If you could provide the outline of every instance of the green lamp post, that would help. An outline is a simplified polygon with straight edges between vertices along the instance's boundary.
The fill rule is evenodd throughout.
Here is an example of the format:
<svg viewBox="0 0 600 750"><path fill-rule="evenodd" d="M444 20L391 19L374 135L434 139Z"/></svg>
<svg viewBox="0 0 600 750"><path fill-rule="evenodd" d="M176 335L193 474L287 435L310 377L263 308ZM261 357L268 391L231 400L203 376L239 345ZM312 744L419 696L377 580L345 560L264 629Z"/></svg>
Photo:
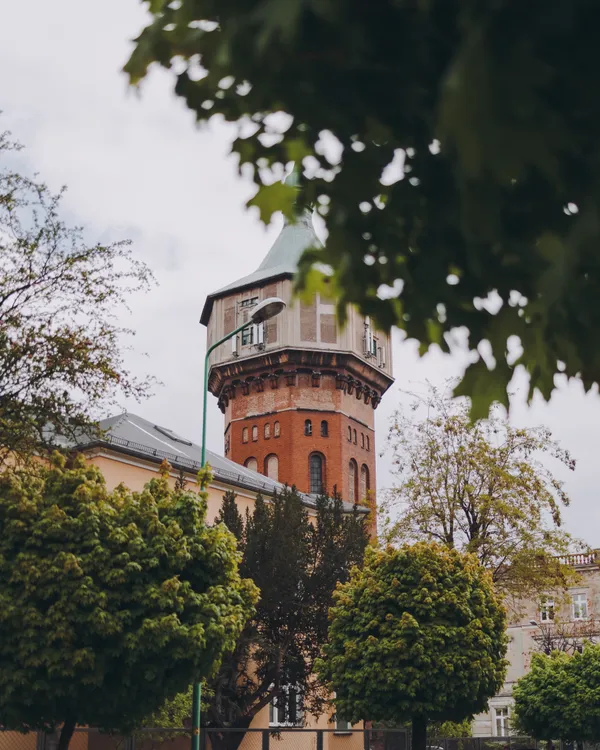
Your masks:
<svg viewBox="0 0 600 750"><path fill-rule="evenodd" d="M264 300L253 308L247 321L213 344L206 351L204 366L203 404L202 423L201 460L202 469L205 465L206 459L206 432L209 362L210 355L216 348L239 333L249 325L258 324L272 318L281 313L286 306L284 301L276 297L272 297ZM192 720L192 739L191 750L200 750L200 724L201 702L201 683L195 683L193 691Z"/></svg>

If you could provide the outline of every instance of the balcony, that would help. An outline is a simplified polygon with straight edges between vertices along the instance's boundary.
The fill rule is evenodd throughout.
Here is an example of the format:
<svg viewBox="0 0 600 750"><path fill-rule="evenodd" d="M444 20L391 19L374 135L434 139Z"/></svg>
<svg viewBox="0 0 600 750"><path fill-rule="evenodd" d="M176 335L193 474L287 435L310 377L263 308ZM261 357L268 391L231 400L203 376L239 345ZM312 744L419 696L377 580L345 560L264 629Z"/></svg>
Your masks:
<svg viewBox="0 0 600 750"><path fill-rule="evenodd" d="M596 550L585 553L576 553L558 557L561 564L573 567L586 567L600 565L600 551Z"/></svg>

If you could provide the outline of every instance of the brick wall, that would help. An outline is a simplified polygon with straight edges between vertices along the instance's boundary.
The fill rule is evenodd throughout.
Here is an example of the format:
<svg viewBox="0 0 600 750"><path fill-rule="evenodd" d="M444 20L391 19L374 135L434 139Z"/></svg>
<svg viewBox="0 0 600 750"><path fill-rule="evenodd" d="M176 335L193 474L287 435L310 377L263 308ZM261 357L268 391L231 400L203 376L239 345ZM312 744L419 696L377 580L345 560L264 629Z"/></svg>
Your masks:
<svg viewBox="0 0 600 750"><path fill-rule="evenodd" d="M375 448L374 415L372 407L350 394L337 389L334 375L322 376L317 386L310 374L299 374L295 385L287 385L283 378L276 389L267 384L261 392L238 393L230 402L226 411L226 443L229 449L226 456L243 465L251 458L256 459L259 472L266 473L266 459L272 454L277 455L279 463L278 481L296 485L301 491L310 492L309 457L314 452L320 452L325 460L325 485L330 492L336 487L346 501L350 498L349 465L351 458L356 461L359 474L363 465L367 467L369 479L369 489L375 490ZM321 434L321 421L327 421L327 436ZM305 423L309 419L313 433L306 436ZM276 436L275 422L279 422L279 436ZM243 442L246 428L248 442Z"/></svg>

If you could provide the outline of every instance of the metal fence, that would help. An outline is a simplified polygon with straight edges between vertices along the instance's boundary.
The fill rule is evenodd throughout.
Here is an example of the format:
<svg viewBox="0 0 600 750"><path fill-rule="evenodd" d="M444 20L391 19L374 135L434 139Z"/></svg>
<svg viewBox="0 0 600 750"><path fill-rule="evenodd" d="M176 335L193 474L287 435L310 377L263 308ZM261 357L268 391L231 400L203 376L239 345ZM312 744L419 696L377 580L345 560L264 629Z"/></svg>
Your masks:
<svg viewBox="0 0 600 750"><path fill-rule="evenodd" d="M353 729L344 731L333 729L309 729L285 727L271 727L267 729L227 729L205 728L201 730L201 750L410 750L411 736L409 731L402 729ZM115 733L110 733L88 728L77 728L74 733L69 750L190 750L191 732L189 728L143 728L128 737ZM456 739L430 737L427 741L427 750L538 750L538 743L526 737L480 737ZM23 733L0 730L0 750L56 750L59 733ZM572 750L568 747L556 742L554 750ZM547 743L540 743L539 748L545 750Z"/></svg>

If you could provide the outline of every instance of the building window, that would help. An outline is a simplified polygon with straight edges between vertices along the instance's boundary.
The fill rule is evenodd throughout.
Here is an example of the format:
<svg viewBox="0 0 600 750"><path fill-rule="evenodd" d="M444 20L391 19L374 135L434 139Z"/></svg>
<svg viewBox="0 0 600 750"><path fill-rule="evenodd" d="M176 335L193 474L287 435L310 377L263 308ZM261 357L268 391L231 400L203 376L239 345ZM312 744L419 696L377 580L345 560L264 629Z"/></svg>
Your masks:
<svg viewBox="0 0 600 750"><path fill-rule="evenodd" d="M254 425L252 427L252 441L254 442L258 441L258 426Z"/></svg>
<svg viewBox="0 0 600 750"><path fill-rule="evenodd" d="M498 707L494 708L495 716L495 732L496 736L503 737L508 736L510 733L509 721L510 717L510 710L508 706Z"/></svg>
<svg viewBox="0 0 600 750"><path fill-rule="evenodd" d="M349 425L348 430L348 441L351 442L352 440L352 429Z"/></svg>
<svg viewBox="0 0 600 750"><path fill-rule="evenodd" d="M335 733L349 733L353 730L350 722L344 719L338 718L336 713L335 724Z"/></svg>
<svg viewBox="0 0 600 750"><path fill-rule="evenodd" d="M349 463L349 473L348 477L349 483L349 502L353 503L357 502L357 476L358 472L357 468L357 464L355 460L351 459Z"/></svg>
<svg viewBox="0 0 600 750"><path fill-rule="evenodd" d="M310 490L310 494L319 494L323 492L324 486L324 467L325 461L323 455L319 453L312 453L309 458Z"/></svg>
<svg viewBox="0 0 600 750"><path fill-rule="evenodd" d="M249 438L249 434L248 427L244 427L242 431L242 442L244 443L248 443Z"/></svg>
<svg viewBox="0 0 600 750"><path fill-rule="evenodd" d="M361 501L365 499L370 488L369 475L369 469L364 463L361 467L360 476L360 493L359 500Z"/></svg>
<svg viewBox="0 0 600 750"><path fill-rule="evenodd" d="M369 451L370 451L370 439L368 435L366 435L366 450Z"/></svg>
<svg viewBox="0 0 600 750"><path fill-rule="evenodd" d="M270 439L271 435L271 427L270 423L265 423L264 428L264 438L266 439Z"/></svg>
<svg viewBox="0 0 600 750"><path fill-rule="evenodd" d="M356 446L357 442L357 433L356 429L353 429L353 442Z"/></svg>
<svg viewBox="0 0 600 750"><path fill-rule="evenodd" d="M255 472L258 472L258 466L257 459L253 457L249 457L244 463L244 466L249 469Z"/></svg>
<svg viewBox="0 0 600 750"><path fill-rule="evenodd" d="M312 434L312 423L310 419L306 419L304 425L304 435L307 436L311 436Z"/></svg>
<svg viewBox="0 0 600 750"><path fill-rule="evenodd" d="M572 612L574 620L585 620L588 616L588 608L587 593L578 593L572 595Z"/></svg>
<svg viewBox="0 0 600 750"><path fill-rule="evenodd" d="M275 421L273 427L273 434L275 438L279 438L281 433L280 430L280 425L279 421Z"/></svg>
<svg viewBox="0 0 600 750"><path fill-rule="evenodd" d="M278 457L274 454L269 454L265 459L265 475L271 479L278 481Z"/></svg>
<svg viewBox="0 0 600 750"><path fill-rule="evenodd" d="M328 423L326 420L322 420L324 421L321 421L321 436L324 437L328 437Z"/></svg>
<svg viewBox="0 0 600 750"><path fill-rule="evenodd" d="M365 449L365 438L364 433L361 433L361 448Z"/></svg>
<svg viewBox="0 0 600 750"><path fill-rule="evenodd" d="M554 620L555 613L554 606L554 601L546 598L542 601L540 611L540 620L543 622L550 622Z"/></svg>
<svg viewBox="0 0 600 750"><path fill-rule="evenodd" d="M248 298L241 301L240 304L240 308L247 308L252 307L258 303L258 297L251 297L253 298Z"/></svg>
<svg viewBox="0 0 600 750"><path fill-rule="evenodd" d="M242 330L241 335L241 342L242 346L246 346L254 344L254 326L250 325Z"/></svg>
<svg viewBox="0 0 600 750"><path fill-rule="evenodd" d="M270 705L270 711L269 722L270 726L277 726L300 727L303 725L303 703L301 691L293 686L284 686L278 696L274 698Z"/></svg>

